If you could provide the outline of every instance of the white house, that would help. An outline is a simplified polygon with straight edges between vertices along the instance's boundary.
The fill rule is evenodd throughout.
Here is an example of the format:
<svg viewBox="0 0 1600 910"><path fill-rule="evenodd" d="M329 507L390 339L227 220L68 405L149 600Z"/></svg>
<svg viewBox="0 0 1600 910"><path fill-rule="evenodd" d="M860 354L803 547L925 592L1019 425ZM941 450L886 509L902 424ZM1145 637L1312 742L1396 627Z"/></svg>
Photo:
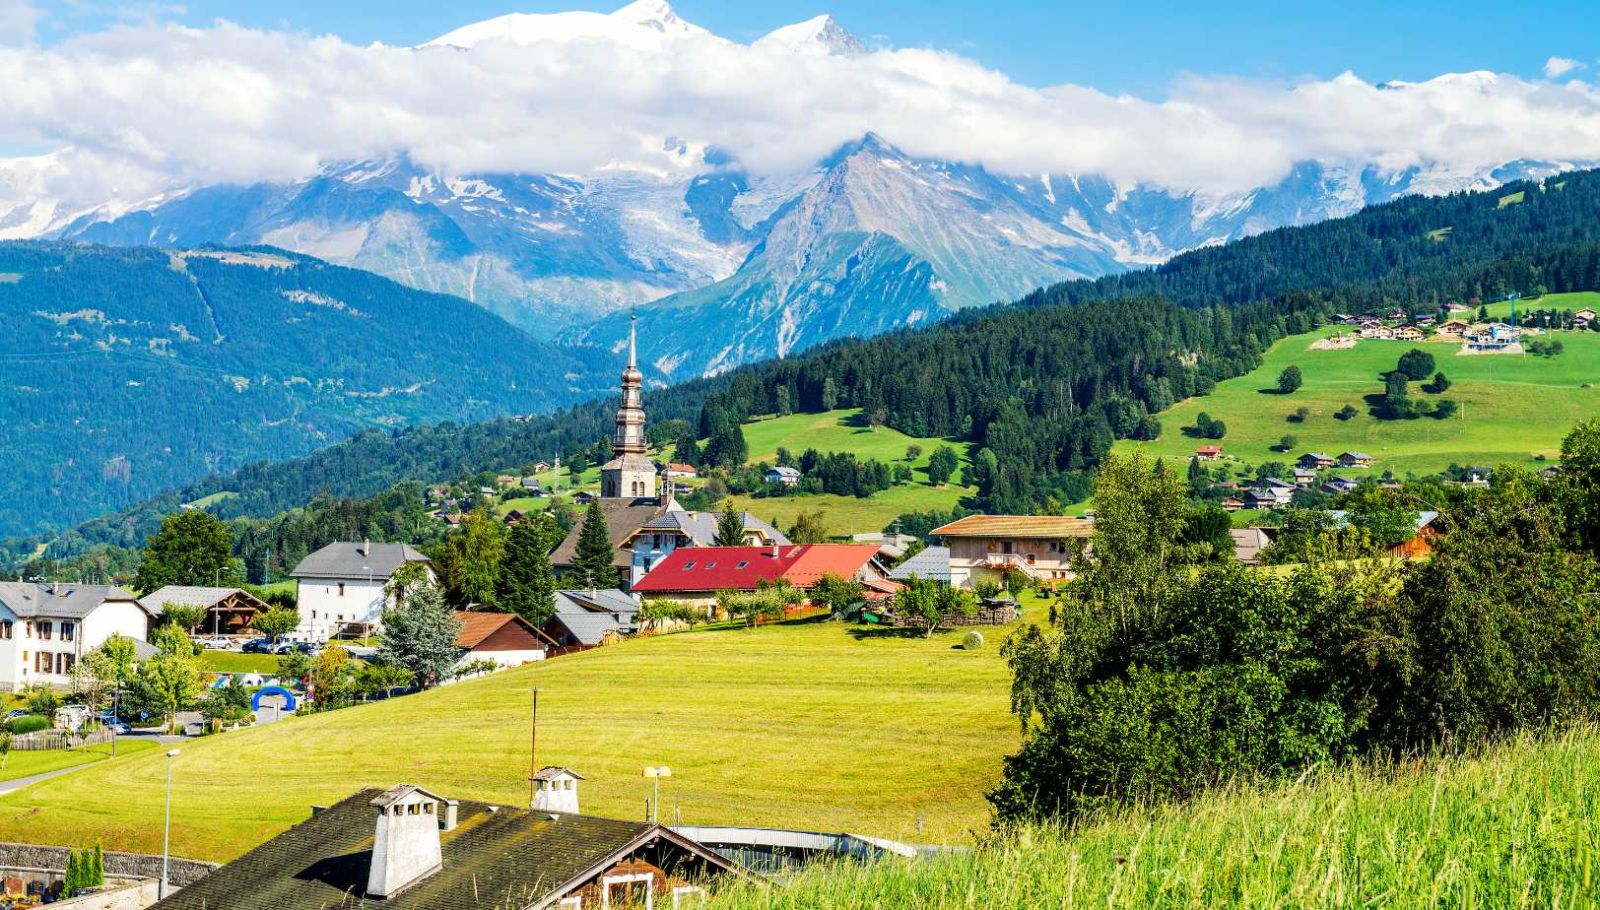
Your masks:
<svg viewBox="0 0 1600 910"><path fill-rule="evenodd" d="M75 665L113 634L119 634L139 642L147 642L151 616L131 593L118 587L64 583L44 584L20 582L0 582L0 691L16 691L27 684L44 683L58 688L70 685Z"/></svg>
<svg viewBox="0 0 1600 910"><path fill-rule="evenodd" d="M780 484L791 487L798 484L802 476L799 470L792 467L780 465L769 469L765 475L765 481L769 484Z"/></svg>
<svg viewBox="0 0 1600 910"><path fill-rule="evenodd" d="M426 556L408 545L391 543L369 543L342 542L330 544L303 559L290 575L298 582L297 604L301 619L298 632L310 641L324 641L338 633L372 634L380 628L384 611L393 605L392 598L384 591L388 581L399 568L408 563L424 563L429 580L435 577Z"/></svg>

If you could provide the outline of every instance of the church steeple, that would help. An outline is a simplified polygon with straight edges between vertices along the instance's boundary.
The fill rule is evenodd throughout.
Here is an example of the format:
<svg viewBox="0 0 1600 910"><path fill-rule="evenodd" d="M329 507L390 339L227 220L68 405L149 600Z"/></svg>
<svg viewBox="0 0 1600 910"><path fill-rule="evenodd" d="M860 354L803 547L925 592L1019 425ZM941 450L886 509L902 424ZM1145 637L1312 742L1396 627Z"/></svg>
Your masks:
<svg viewBox="0 0 1600 910"><path fill-rule="evenodd" d="M645 431L646 416L642 406L642 374L637 366L636 315L631 317L628 353L628 363L621 375L621 401L616 416L612 443L615 457L602 468L602 498L652 498L656 496L656 475L654 465L647 456L648 442Z"/></svg>

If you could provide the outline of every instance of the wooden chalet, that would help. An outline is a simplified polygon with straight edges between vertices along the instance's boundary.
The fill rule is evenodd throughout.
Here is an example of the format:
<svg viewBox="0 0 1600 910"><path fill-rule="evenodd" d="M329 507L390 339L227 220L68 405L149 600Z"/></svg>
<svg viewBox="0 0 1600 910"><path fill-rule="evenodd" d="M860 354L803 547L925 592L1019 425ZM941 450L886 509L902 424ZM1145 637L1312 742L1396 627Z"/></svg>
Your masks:
<svg viewBox="0 0 1600 910"><path fill-rule="evenodd" d="M269 605L254 595L239 588L184 586L165 586L139 599L139 603L154 617L161 618L166 606L203 607L206 612L205 618L197 628L201 633L231 635L244 633L250 627L256 615L270 609Z"/></svg>

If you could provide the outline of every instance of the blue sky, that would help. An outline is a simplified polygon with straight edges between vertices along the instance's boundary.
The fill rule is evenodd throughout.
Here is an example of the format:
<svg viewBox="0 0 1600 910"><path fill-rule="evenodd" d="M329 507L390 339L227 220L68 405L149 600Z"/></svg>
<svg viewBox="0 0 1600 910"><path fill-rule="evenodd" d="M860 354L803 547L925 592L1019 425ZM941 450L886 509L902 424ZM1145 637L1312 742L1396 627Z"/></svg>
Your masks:
<svg viewBox="0 0 1600 910"><path fill-rule="evenodd" d="M675 0L679 15L728 38L747 40L777 26L827 12L867 42L905 47L928 46L957 51L1034 86L1068 82L1159 99L1175 77L1188 73L1291 80L1306 76L1329 78L1349 68L1368 80L1420 80L1445 72L1485 69L1536 77L1548 56L1557 55L1593 63L1600 52L1594 0L1515 4L1463 0L1396 4L1357 0L1338 4L1263 2L1041 2L1037 0L988 0L955 3L895 0ZM181 5L100 3L66 0L36 3L47 14L41 36L47 40L103 25L117 15L148 15L202 26L219 17L254 26L339 35L356 43L414 44L476 20L511 12L543 12L573 9L612 10L622 1L532 0L510 3L481 0L277 0L271 3L182 0Z"/></svg>

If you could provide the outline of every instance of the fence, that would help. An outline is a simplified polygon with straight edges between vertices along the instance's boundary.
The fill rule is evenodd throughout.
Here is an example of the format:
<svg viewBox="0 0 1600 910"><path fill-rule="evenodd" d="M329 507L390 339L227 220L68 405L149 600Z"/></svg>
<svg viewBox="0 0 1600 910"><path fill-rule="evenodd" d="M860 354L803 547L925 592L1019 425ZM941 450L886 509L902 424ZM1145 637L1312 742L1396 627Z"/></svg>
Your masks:
<svg viewBox="0 0 1600 910"><path fill-rule="evenodd" d="M111 732L102 728L83 734L62 730L48 730L13 737L10 748L15 751L43 751L62 750L97 744L109 743L114 736Z"/></svg>

